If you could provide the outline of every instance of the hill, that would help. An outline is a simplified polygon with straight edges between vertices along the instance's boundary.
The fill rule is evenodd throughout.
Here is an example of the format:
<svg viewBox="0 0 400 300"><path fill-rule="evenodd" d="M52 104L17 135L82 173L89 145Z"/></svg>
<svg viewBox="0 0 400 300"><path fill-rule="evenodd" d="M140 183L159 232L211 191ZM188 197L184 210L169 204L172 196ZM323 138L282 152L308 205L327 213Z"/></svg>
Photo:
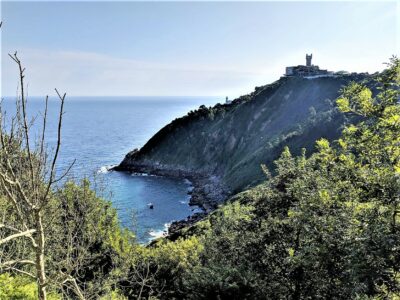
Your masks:
<svg viewBox="0 0 400 300"><path fill-rule="evenodd" d="M368 74L352 74L321 77L283 77L271 84L255 88L254 92L235 100L230 104L218 104L212 107L201 106L198 110L189 112L186 116L176 119L156 133L141 149L136 149L128 153L116 170L151 173L171 176L186 177L194 181L196 188L191 204L200 204L207 208L223 201L226 197L260 183L265 177L261 165L270 166L287 144L295 155L303 148L313 150L315 140L323 137L330 140L339 137L341 127L345 120L343 115L338 113L335 103L341 89L350 82L368 79Z"/></svg>

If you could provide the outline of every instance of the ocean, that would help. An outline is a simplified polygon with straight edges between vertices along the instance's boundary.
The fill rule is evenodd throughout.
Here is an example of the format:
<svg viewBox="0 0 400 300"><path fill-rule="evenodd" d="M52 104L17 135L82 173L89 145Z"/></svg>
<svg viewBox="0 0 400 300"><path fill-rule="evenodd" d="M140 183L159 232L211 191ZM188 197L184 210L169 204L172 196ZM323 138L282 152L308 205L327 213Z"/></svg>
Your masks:
<svg viewBox="0 0 400 300"><path fill-rule="evenodd" d="M142 147L152 135L175 118L183 116L188 112L197 108L201 105L211 106L224 100L216 97L67 97L66 101L62 132L62 145L57 169L60 173L76 160L68 177L78 181L85 177L89 177L99 195L111 201L113 205L117 210L121 225L135 231L139 243L146 243L155 237L162 236L170 222L185 218L199 209L188 205L190 197L187 192L192 188L190 182L184 179L175 179L157 176L135 175L119 172L111 172L106 170L111 166L117 165L131 149ZM49 115L47 135L48 148L51 152L56 142L56 125L59 102L56 98L50 98L49 105ZM28 116L37 118L32 128L32 132L39 136L40 122L40 113L44 107L44 98L30 97L28 101ZM2 106L10 115L15 109L14 98L4 98ZM148 203L154 204L154 209L149 209Z"/></svg>

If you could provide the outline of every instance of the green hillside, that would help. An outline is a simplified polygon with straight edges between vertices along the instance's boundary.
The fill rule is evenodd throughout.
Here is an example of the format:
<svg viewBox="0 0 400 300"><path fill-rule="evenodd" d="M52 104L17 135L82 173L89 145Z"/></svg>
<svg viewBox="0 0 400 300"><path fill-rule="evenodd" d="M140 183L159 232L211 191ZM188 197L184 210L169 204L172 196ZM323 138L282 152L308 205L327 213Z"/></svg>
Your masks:
<svg viewBox="0 0 400 300"><path fill-rule="evenodd" d="M323 137L330 139L336 138L344 121L343 115L339 114L334 106L334 100L338 97L340 89L351 81L358 81L366 79L366 75L344 75L333 77L323 77L310 79L298 77L283 77L274 83L256 88L254 92L234 100L232 104L217 105L209 108L202 106L197 110L175 120L160 130L139 150L135 150L127 154L118 169L142 172L168 172L172 175L177 174L192 174L205 176L218 183L230 194L259 183L264 177L260 165L265 164L269 167L287 144L296 155L304 147L312 149L316 139Z"/></svg>

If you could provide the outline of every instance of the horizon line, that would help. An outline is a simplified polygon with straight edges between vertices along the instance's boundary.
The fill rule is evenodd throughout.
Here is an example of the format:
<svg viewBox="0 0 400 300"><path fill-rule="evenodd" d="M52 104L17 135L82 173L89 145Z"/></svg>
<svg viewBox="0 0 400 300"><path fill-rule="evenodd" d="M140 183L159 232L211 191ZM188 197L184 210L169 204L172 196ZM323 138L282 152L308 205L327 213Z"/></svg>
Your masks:
<svg viewBox="0 0 400 300"><path fill-rule="evenodd" d="M146 98L156 97L165 98L200 98L205 97L209 98L214 97L226 97L226 94L225 96L221 95L100 95L68 95L68 93L67 92L66 97L67 98L75 98L79 97L96 98L105 98L112 97L127 98L132 97L139 98L137 97ZM25 97L29 100L29 98L45 98L48 96L49 98L54 97L58 98L57 97L57 95L29 95ZM19 96L13 95L14 96L7 95L5 96L0 96L0 99L13 98L15 98Z"/></svg>

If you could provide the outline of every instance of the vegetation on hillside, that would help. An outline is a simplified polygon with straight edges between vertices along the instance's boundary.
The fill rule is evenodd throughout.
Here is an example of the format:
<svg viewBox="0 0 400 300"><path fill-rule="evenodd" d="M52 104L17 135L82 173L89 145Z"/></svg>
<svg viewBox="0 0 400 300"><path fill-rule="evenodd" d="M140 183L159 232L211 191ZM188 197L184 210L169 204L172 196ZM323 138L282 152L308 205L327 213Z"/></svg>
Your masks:
<svg viewBox="0 0 400 300"><path fill-rule="evenodd" d="M195 226L184 230L176 241L161 239L147 247L136 244L133 234L120 228L115 210L106 200L99 198L91 188L88 179L78 183L68 181L62 185L52 185L48 193L46 188L55 177L49 175L41 159L48 156L28 148L29 143L24 142L27 133L23 119L17 116L12 133L3 125L0 149L0 299L312 299L400 299L400 88L400 59L392 58L387 68L377 79L374 90L360 83L353 82L343 89L336 102L339 110L346 115L356 116L359 122L347 124L338 140L318 139L314 152L307 155L304 149L300 156L293 155L290 148L285 148L271 171L265 166L260 167L265 177L264 182L256 187L238 194ZM36 206L30 207L31 199L45 199L40 206L41 232L37 228ZM38 239L43 239L42 248L38 247ZM2 113L1 124L5 121Z"/></svg>
<svg viewBox="0 0 400 300"><path fill-rule="evenodd" d="M378 93L374 95L366 86L354 83L345 88L337 102L341 112L356 114L363 118L358 125L349 124L343 131L341 138L333 144L324 139L317 141L317 151L308 158L304 154L294 158L287 147L276 162L276 175L272 177L265 168L268 180L257 188L243 193L232 199L232 203L224 207L210 218L211 229L206 234L203 263L191 273L188 289L199 299L241 299L246 298L269 299L303 299L310 298L333 299L362 299L367 298L394 299L400 295L399 273L400 269L400 106L399 101L400 65L398 59L392 59L389 70L385 71L378 80Z"/></svg>
<svg viewBox="0 0 400 300"><path fill-rule="evenodd" d="M259 166L264 163L269 167L273 167L273 161L277 159L285 146L290 146L293 153L300 154L303 147L314 151L314 141L320 138L335 139L339 136L346 117L339 113L334 101L339 95L339 89L353 81L370 81L374 76L360 75L345 75L332 77L310 79L295 77L291 78L283 77L271 84L256 88L253 93L236 99L230 104L218 104L212 107L201 106L198 110L189 112L187 116L174 120L159 131L138 151L134 151L127 155L120 165L121 170L137 166L158 170L185 171L191 173L208 176L213 175L218 177L223 187L232 193L236 193L260 183L265 179Z"/></svg>

